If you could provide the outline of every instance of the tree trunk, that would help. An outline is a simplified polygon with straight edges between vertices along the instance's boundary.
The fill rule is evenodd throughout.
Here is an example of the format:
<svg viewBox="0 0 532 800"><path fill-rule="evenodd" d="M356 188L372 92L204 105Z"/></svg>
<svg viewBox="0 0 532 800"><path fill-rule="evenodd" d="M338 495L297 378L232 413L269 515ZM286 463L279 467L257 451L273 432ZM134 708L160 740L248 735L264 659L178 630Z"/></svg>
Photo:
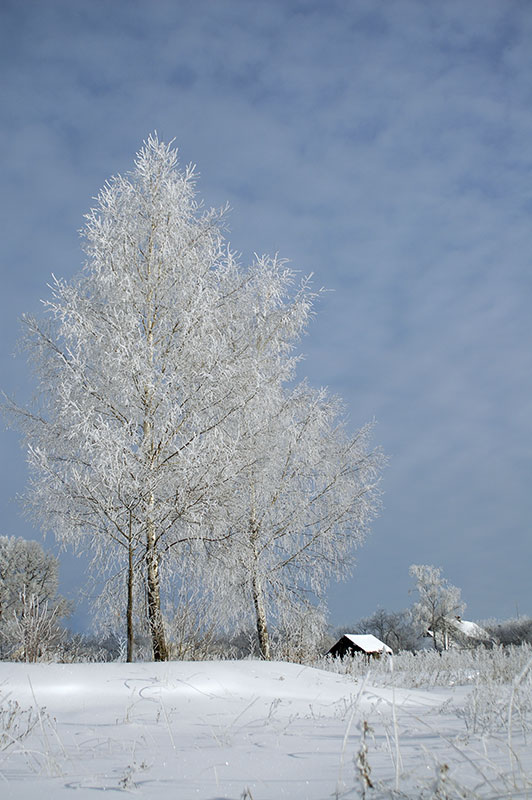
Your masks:
<svg viewBox="0 0 532 800"><path fill-rule="evenodd" d="M252 583L252 589L256 620L260 657L266 660L271 660L271 655L269 637L267 626L262 587L259 579L254 575Z"/></svg>
<svg viewBox="0 0 532 800"><path fill-rule="evenodd" d="M154 661L168 661L168 652L161 610L159 569L159 561L156 543L155 526L153 516L155 502L154 491L150 491L146 520L147 603L148 619L152 643L153 657ZM143 425L143 437L149 470L153 471L155 466L155 449L153 439L153 390L146 384L144 391L144 403L145 413ZM151 236L146 259L148 290L146 299L147 307L146 323L147 339L150 367L154 365L154 339L153 332L156 322L156 313L153 307L153 293L149 283L151 271L152 240Z"/></svg>
<svg viewBox="0 0 532 800"><path fill-rule="evenodd" d="M168 661L168 652L161 610L160 593L159 564L155 541L155 533L153 523L149 520L147 534L147 548L146 552L147 564L147 596L148 618L152 642L153 656L154 661Z"/></svg>
<svg viewBox="0 0 532 800"><path fill-rule="evenodd" d="M250 536L250 542L253 554L253 563L252 594L255 613L260 657L266 660L271 660L271 655L269 638L266 619L266 615L262 585L260 578L258 577L259 567L259 550L258 546L259 532L259 526L257 522L255 510L255 487L253 482L251 488L251 493L252 501L249 532Z"/></svg>
<svg viewBox="0 0 532 800"><path fill-rule="evenodd" d="M150 491L146 520L146 553L147 575L147 602L148 620L152 644L153 657L154 661L168 661L168 652L161 609L159 567L159 561L156 543L155 526L153 517L155 502L154 494ZM154 470L154 446L152 438L153 426L151 415L151 391L146 387L145 394L145 400L146 414L143 425L143 436L147 446L148 463L150 470ZM152 324L148 334L148 341L151 351L153 346ZM153 352L150 352L150 362L153 362Z"/></svg>
<svg viewBox="0 0 532 800"><path fill-rule="evenodd" d="M133 554L132 531L132 519L130 512L129 523L128 558L127 600L127 652L126 661L129 663L133 661L134 644L133 621Z"/></svg>

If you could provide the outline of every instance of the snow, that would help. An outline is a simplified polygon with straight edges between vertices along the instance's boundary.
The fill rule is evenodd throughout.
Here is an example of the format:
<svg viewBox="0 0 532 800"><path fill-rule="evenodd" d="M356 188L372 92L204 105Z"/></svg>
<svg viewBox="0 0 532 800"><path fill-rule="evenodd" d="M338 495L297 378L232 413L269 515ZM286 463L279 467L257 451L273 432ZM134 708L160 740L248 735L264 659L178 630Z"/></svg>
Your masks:
<svg viewBox="0 0 532 800"><path fill-rule="evenodd" d="M345 634L346 637L352 642L367 653L381 652L392 653L392 649L378 639L378 638L371 634Z"/></svg>
<svg viewBox="0 0 532 800"><path fill-rule="evenodd" d="M280 800L324 800L331 797L359 798L362 780L354 762L361 750L364 719L369 725L366 735L367 761L375 787L367 797L388 797L396 781L406 797L418 797L437 780L445 781L449 799L454 779L467 786L482 784L481 792L467 797L503 797L501 776L510 770L504 737L467 737L463 719L457 714L472 687L417 689L372 685L371 671L364 679L294 664L251 661L85 664L61 665L0 663L0 700L16 700L22 708L44 708L29 737L0 752L0 795L3 800L43 797L84 799L99 797L101 790L115 797L129 793L147 800L190 800ZM532 774L532 755L517 734L512 742L520 773ZM443 764L451 765L448 776Z"/></svg>
<svg viewBox="0 0 532 800"><path fill-rule="evenodd" d="M490 638L489 634L480 626L477 623L461 619L462 618L457 618L452 621L452 625L462 632L465 635L473 638L489 640Z"/></svg>

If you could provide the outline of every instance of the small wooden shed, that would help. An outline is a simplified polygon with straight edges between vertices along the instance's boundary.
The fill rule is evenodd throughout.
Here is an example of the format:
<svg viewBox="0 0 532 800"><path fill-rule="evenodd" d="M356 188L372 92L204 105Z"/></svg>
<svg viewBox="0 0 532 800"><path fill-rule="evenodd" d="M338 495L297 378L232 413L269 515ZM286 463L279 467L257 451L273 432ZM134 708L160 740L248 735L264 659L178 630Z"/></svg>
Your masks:
<svg viewBox="0 0 532 800"><path fill-rule="evenodd" d="M379 658L383 654L393 654L392 649L373 635L369 634L344 634L328 652L327 655L342 658L347 655L353 655L357 653L362 653L369 657Z"/></svg>

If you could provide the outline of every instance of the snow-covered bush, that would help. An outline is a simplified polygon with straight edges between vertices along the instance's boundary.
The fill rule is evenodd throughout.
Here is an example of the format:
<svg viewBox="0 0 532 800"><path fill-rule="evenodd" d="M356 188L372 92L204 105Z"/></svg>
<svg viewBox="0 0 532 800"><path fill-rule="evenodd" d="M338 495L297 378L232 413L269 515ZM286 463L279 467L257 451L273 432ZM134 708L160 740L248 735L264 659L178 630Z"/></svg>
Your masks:
<svg viewBox="0 0 532 800"><path fill-rule="evenodd" d="M52 554L46 553L38 542L12 537L0 537L0 658L32 662L52 659L65 633L59 622L69 611L68 603L57 593L58 583L58 560Z"/></svg>
<svg viewBox="0 0 532 800"><path fill-rule="evenodd" d="M279 623L272 644L272 657L276 660L281 660L298 663L313 663L324 650L324 642L326 634L326 625L325 608L317 607L308 604L297 607L286 606L285 613L281 613Z"/></svg>
<svg viewBox="0 0 532 800"><path fill-rule="evenodd" d="M476 685L467 698L464 707L456 712L464 719L468 733L492 733L506 729L510 726L514 729L520 729L524 734L532 729L532 647L522 648L512 648L513 652L505 660L510 663L510 668L505 670L494 670L491 675L479 674ZM518 674L512 675L522 663L523 655L529 657Z"/></svg>
<svg viewBox="0 0 532 800"><path fill-rule="evenodd" d="M39 721L39 713L33 708L22 709L17 701L4 697L0 696L0 753L21 742L28 736Z"/></svg>
<svg viewBox="0 0 532 800"><path fill-rule="evenodd" d="M448 650L441 653L431 650L414 653L406 652L393 656L393 672L390 668L391 664L390 657L368 661L364 655L358 655L336 659L326 657L318 662L317 666L361 679L370 671L371 683L382 686L396 685L405 688L426 688L464 685L491 684L511 684L523 670L532 657L532 648L529 644L518 647L477 648L473 650Z"/></svg>
<svg viewBox="0 0 532 800"><path fill-rule="evenodd" d="M41 660L52 660L66 632L58 624L58 607L51 607L48 601L41 602L34 593L28 595L24 589L21 593L20 614L12 613L7 616L0 631L0 637L8 657L13 660L34 663Z"/></svg>

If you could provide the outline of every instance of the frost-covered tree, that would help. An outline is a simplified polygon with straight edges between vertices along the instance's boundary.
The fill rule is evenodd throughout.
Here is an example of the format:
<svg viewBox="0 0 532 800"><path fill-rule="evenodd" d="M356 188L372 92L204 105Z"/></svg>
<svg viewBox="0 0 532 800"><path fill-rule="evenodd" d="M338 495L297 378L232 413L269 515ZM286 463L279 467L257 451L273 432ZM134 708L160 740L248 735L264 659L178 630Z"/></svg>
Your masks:
<svg viewBox="0 0 532 800"><path fill-rule="evenodd" d="M221 234L223 212L204 211L195 199L194 170L178 171L176 150L151 136L138 154L132 174L111 179L101 191L96 208L89 213L83 233L87 258L83 273L68 283L54 277L44 319L25 318L25 341L38 381L39 405L30 409L10 408L25 437L31 474L27 503L34 515L62 541L92 552L94 565L102 571L127 573L128 601L128 640L131 636L135 577L142 575L154 660L166 660L168 652L161 608L161 568L168 574L198 551L198 542L216 544L230 536L226 505L221 501L238 470L234 418L292 372L294 359L291 351L310 314L312 297L306 282L294 290L294 275L275 259L260 258L246 272L238 267Z"/></svg>
<svg viewBox="0 0 532 800"><path fill-rule="evenodd" d="M449 645L449 633L453 628L452 621L465 610L465 604L461 599L461 590L448 582L441 574L441 569L430 565L410 565L410 574L416 581L416 590L418 594L418 600L413 607L414 617L425 631L430 631L432 636L435 649L440 650L447 650Z"/></svg>
<svg viewBox="0 0 532 800"><path fill-rule="evenodd" d="M230 538L221 555L226 567L221 572L225 589L231 593L226 605L241 616L252 616L256 627L260 654L267 659L271 657L270 629L277 620L286 628L288 617L301 618L312 611L310 598L322 598L332 576L339 579L348 575L352 567L354 550L362 541L378 503L377 483L383 458L380 453L369 449L370 425L349 436L339 401L322 390L313 390L303 383L291 391L272 383L259 402L252 402L237 423L235 434L239 469L231 486L232 493L229 505Z"/></svg>
<svg viewBox="0 0 532 800"><path fill-rule="evenodd" d="M60 636L59 619L70 611L66 600L58 594L58 560L51 553L46 553L38 542L19 538L2 536L0 540L0 654L4 657L17 657L27 661L35 661Z"/></svg>
<svg viewBox="0 0 532 800"><path fill-rule="evenodd" d="M407 610L396 612L386 610L379 607L372 615L361 619L348 629L360 634L372 634L397 652L404 650L416 651L419 645L419 626L415 623L411 610ZM342 629L338 634L337 638L343 635L346 629Z"/></svg>
<svg viewBox="0 0 532 800"><path fill-rule="evenodd" d="M491 619L481 623L482 627L493 640L504 646L519 646L525 643L532 645L532 618L525 616L502 621Z"/></svg>
<svg viewBox="0 0 532 800"><path fill-rule="evenodd" d="M279 618L276 625L275 635L271 644L272 658L279 660L311 664L315 663L329 648L327 633L327 608L325 604L313 605L306 603L295 607L291 606L280 609Z"/></svg>

